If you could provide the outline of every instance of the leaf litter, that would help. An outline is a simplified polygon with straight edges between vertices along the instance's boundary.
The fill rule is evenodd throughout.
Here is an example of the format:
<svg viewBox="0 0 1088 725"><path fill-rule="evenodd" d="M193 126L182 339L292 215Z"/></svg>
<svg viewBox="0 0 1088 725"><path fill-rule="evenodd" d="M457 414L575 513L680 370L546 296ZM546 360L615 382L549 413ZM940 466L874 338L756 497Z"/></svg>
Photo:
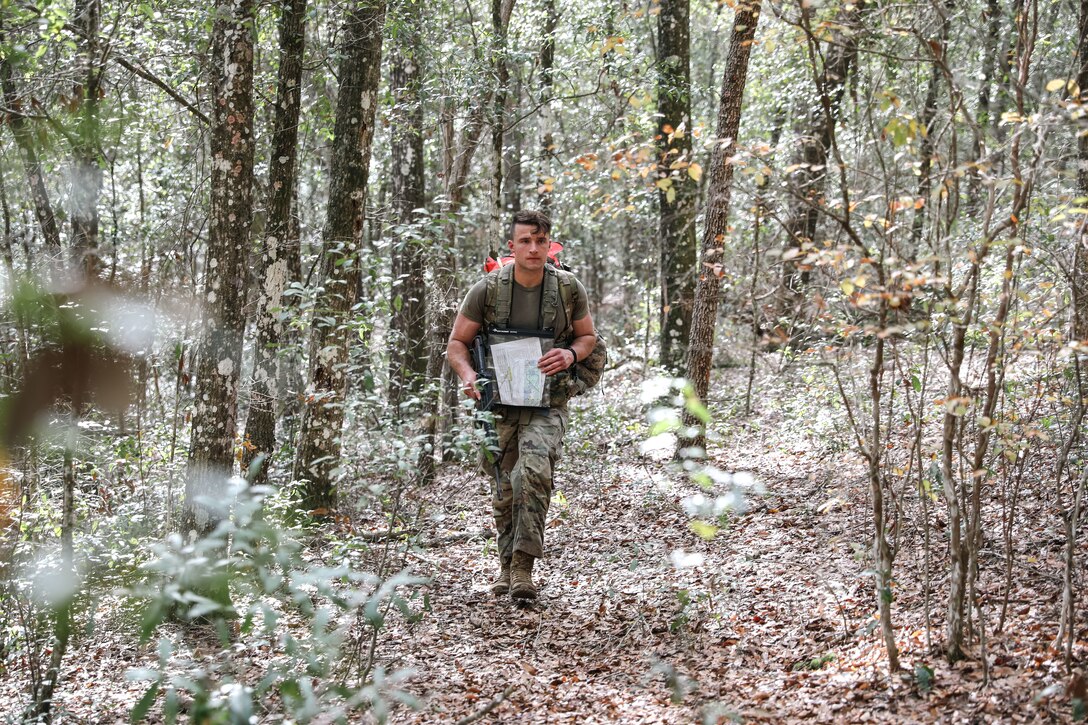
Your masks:
<svg viewBox="0 0 1088 725"><path fill-rule="evenodd" d="M982 666L980 641L968 642L968 659L950 667L939 653L946 581L934 577L929 605L932 630L927 638L922 584L924 559L917 529L904 530L895 572L893 614L904 672L889 676L876 618L871 565L867 482L859 455L783 424L781 408L730 426L710 455L723 470L755 472L767 493L727 515L709 540L693 530L683 500L703 491L657 456L639 453L644 412L636 405L638 376L615 375L601 394L576 402L547 529L548 556L536 566L541 598L531 606L518 606L487 591L497 566L492 541L483 536L436 536L434 545L411 545L403 552L414 573L428 577L427 610L420 618L389 617L377 641L376 660L389 669L407 668L413 673L402 686L420 700L419 710L395 704L390 722L582 723L793 722L1021 722L1069 720L1075 712L1071 698L1084 690L1083 678L1066 676L1061 654L1050 646L1056 636L1063 540L1057 532L1025 530L1017 544L1018 574L1003 629L995 628L1002 594L1001 556L984 558L980 577L988 668ZM145 688L124 678L124 670L152 663L154 645L137 649L130 633L106 620L76 640L65 660L57 702L57 722L122 722ZM468 465L443 467L435 486L411 494L426 520L472 533L491 529L487 489ZM257 678L263 661L277 656L264 642L223 649L210 640L203 651L196 643L186 655L214 667L217 657L247 657ZM0 683L0 706L9 717L18 712L25 697L15 677ZM931 557L944 559L938 507L938 525ZM1080 627L1073 658L1082 658L1088 634ZM1021 505L1028 519L1044 502L1027 500ZM121 610L123 602L103 600L98 611ZM931 572L946 571L931 561Z"/></svg>

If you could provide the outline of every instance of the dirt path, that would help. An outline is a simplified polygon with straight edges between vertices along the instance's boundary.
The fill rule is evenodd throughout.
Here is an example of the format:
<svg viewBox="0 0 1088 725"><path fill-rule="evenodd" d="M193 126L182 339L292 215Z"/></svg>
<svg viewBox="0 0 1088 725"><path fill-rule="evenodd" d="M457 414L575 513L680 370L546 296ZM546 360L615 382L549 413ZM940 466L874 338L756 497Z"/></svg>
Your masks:
<svg viewBox="0 0 1088 725"><path fill-rule="evenodd" d="M987 531L979 580L988 640L968 642L968 659L950 668L933 645L940 646L946 580L929 581L929 628L926 623L923 533L913 515L919 499L904 505L893 537L899 544L892 609L904 672L890 678L875 619L867 483L858 457L834 438L835 419L812 421L811 392L799 385L795 393L806 405L769 409L742 423L722 415L722 441L711 451L720 470L753 472L767 493L749 497L745 509L729 515L712 540L696 535L684 502L702 490L662 462L638 451L644 432L636 382L617 379L595 398L576 405L549 519L547 558L538 566L541 600L525 609L488 593L496 562L491 541L456 536L491 528L485 481L463 465L445 467L436 485L412 492L406 510L421 511L422 544L403 552L399 540L368 549L370 555L401 552L414 573L428 577L426 612L413 623L393 614L379 633L375 662L389 672L410 668L414 673L398 685L418 699L418 710L396 704L390 720L397 723L457 723L464 719L491 723L898 722L1047 722L1071 719L1071 696L1084 681L1070 678L1054 649L1063 540L1059 532L1032 529L1047 501L1030 497L1023 500L1013 554L1017 564L1005 626L996 626L1005 584L1001 531ZM155 648L133 645L133 629L119 603L99 609L115 618L78 640L67 657L58 704L65 722L121 722L147 686L124 678L128 667L154 664ZM220 650L210 629L205 643L187 642L185 656L213 670L222 663L252 686L273 654L259 639ZM930 572L947 571L941 506L933 501ZM26 696L22 683L0 679L0 715L16 715ZM1084 658L1088 631L1081 624L1073 656ZM382 511L372 511L376 530L388 526ZM318 539L313 554L329 554Z"/></svg>
<svg viewBox="0 0 1088 725"><path fill-rule="evenodd" d="M983 689L981 666L971 660L951 669L926 646L914 559L897 563L913 588L895 601L897 632L906 673L889 680L874 613L864 472L853 454L820 452L803 440L784 448L776 436L737 432L731 452L718 457L722 468L754 471L768 490L709 542L693 533L682 501L698 490L661 464L639 456L636 439L611 443L593 433L596 424L585 414L573 427L558 479L563 498L554 501L549 518L548 558L538 568L542 591L538 605L520 609L486 591L496 566L493 551L479 541L423 550L411 555L420 572L433 578L430 614L412 628L391 632L380 653L388 660L417 671L406 687L422 699L421 711L397 710L394 722L455 722L494 705L482 722L584 722L667 723L747 721L900 722L1044 721L1068 713L1068 701L1052 709L1047 698L1032 698L1055 682L1053 667L1022 649L1023 661L996 668L991 686ZM443 502L431 515L470 529L490 527L479 478L464 470L448 471L429 499ZM992 660L1022 644L1010 637L989 643ZM934 669L933 687L919 686L912 672L919 663ZM697 566L677 567L672 558L675 551L702 556ZM941 601L934 598L930 611L940 611Z"/></svg>

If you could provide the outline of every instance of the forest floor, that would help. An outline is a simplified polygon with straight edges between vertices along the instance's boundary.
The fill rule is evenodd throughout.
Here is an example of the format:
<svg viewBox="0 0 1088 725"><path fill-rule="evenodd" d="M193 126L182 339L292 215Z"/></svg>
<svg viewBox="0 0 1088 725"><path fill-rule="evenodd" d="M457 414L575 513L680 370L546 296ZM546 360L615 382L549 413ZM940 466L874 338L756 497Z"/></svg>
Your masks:
<svg viewBox="0 0 1088 725"><path fill-rule="evenodd" d="M399 685L418 699L418 709L394 705L391 723L517 723L868 722L1025 722L1070 720L1083 680L1067 675L1061 654L1050 647L1057 630L1063 538L1059 531L1024 531L1016 543L1017 570L1002 630L996 626L1005 591L1004 563L997 543L985 556L980 584L987 640L969 642L967 659L950 667L940 654L946 580L933 576L926 623L923 531L905 517L900 524L893 613L903 672L891 677L875 614L868 485L862 461L844 439L827 382L800 375L786 393L778 376L757 379L756 414L739 415L747 371L729 368L715 385L728 392L712 406L720 441L711 448L712 462L724 471L750 472L764 492L749 492L744 506L719 521L720 529L709 540L697 534L685 504L694 495L712 496L669 465L663 452L645 451L645 409L639 399L640 372L620 369L592 395L575 403L547 528L548 556L537 565L540 600L524 608L488 592L497 564L491 540L440 535L490 530L488 483L466 464L443 466L436 485L410 494L433 540L401 551L413 573L426 577L427 611L415 621L390 616L376 641L376 661L387 669L411 672ZM142 648L105 626L81 634L66 656L58 702L62 722L123 722L147 684L125 681L124 669L154 661L154 645ZM931 572L947 570L940 511L934 514ZM0 683L0 708L25 702L16 682ZM202 658L259 657L258 649L235 646ZM382 528L382 519L362 516L355 526ZM1026 500L1020 507L1026 520L1032 511L1042 501ZM759 397L761 385L779 385L775 396ZM1083 633L1079 632L1073 658L1084 657Z"/></svg>
<svg viewBox="0 0 1088 725"><path fill-rule="evenodd" d="M421 711L397 711L394 722L457 722L494 705L482 722L594 723L783 722L1032 722L1071 719L1071 699L1062 656L1050 647L1057 630L1061 532L1038 532L1018 545L1029 571L1016 577L1003 632L994 633L1005 576L997 561L981 586L987 610L986 672L982 642L971 642L967 659L949 667L939 651L947 580L931 581L931 635L927 638L922 591L924 558L917 528L902 533L893 611L903 673L890 678L877 620L871 561L871 519L866 471L858 454L813 424L825 387L794 386L796 408L786 404L725 426L720 444L712 449L713 462L724 471L752 472L764 488L709 541L694 533L684 501L703 491L655 455L640 453L638 385L617 375L603 392L609 414L593 399L577 403L549 519L546 559L538 563L536 578L542 586L538 604L522 608L487 591L497 565L490 547L478 541L425 549L413 556L417 572L430 577L431 612L420 623L387 636L382 655L416 671L406 686L423 700ZM462 517L467 529L488 527L488 502L478 475L454 468L428 496L449 521ZM746 370L727 370L720 385L742 401ZM946 560L944 539L934 531L933 557ZM1084 654L1079 637L1074 656Z"/></svg>

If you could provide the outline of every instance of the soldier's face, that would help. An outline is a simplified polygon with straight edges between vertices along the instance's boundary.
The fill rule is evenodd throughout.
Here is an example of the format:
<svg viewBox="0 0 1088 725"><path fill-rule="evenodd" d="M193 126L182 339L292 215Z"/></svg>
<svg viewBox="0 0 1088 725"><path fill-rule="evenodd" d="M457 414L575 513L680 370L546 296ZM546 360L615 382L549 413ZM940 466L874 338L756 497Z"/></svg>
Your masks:
<svg viewBox="0 0 1088 725"><path fill-rule="evenodd" d="M542 233L536 226L525 224L516 224L513 231L513 238L507 242L513 254L515 265L523 270L533 272L542 270L547 260L547 254L550 247L550 238L546 233Z"/></svg>

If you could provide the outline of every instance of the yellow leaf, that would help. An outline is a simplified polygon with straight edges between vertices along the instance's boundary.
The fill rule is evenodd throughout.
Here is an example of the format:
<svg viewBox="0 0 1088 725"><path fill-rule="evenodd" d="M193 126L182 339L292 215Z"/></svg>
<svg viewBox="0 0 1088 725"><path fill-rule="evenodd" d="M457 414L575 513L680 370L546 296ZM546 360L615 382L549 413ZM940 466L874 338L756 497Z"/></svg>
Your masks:
<svg viewBox="0 0 1088 725"><path fill-rule="evenodd" d="M690 522L690 528L699 536L705 540L709 540L713 539L718 531L718 527L702 521L695 520Z"/></svg>
<svg viewBox="0 0 1088 725"><path fill-rule="evenodd" d="M1050 92L1054 92L1063 89L1066 85L1067 82L1066 79L1054 79L1047 83L1046 87L1046 91Z"/></svg>
<svg viewBox="0 0 1088 725"><path fill-rule="evenodd" d="M855 290L855 287L852 282L848 280L845 280L840 283L840 287L847 296L852 295Z"/></svg>
<svg viewBox="0 0 1088 725"><path fill-rule="evenodd" d="M702 170L701 166L697 163L692 162L688 168L688 173L691 178L697 182L699 182L702 176Z"/></svg>
<svg viewBox="0 0 1088 725"><path fill-rule="evenodd" d="M666 192L666 199L667 203L671 204L675 201L676 193L675 188L669 187Z"/></svg>

